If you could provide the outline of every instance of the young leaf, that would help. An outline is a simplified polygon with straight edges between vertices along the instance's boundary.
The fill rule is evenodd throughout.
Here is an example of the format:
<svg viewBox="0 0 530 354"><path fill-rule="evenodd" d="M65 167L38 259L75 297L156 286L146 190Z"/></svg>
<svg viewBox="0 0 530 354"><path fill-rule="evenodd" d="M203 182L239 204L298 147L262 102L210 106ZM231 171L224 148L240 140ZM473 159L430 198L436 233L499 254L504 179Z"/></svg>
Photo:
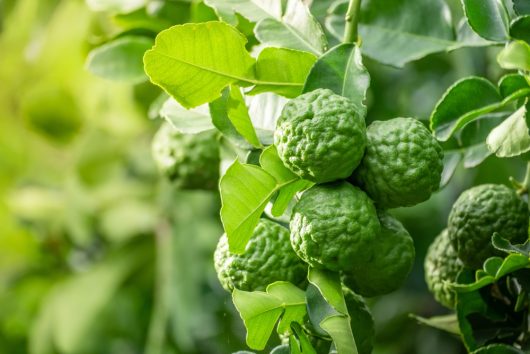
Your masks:
<svg viewBox="0 0 530 354"><path fill-rule="evenodd" d="M92 50L87 57L86 67L93 74L110 80L123 81L133 83L140 83L148 79L144 72L142 59L145 52L152 47L153 43L152 39L146 37L136 36L124 36L102 45Z"/></svg>
<svg viewBox="0 0 530 354"><path fill-rule="evenodd" d="M517 39L525 41L530 44L530 15L524 15L526 16L521 16L517 18L511 23L510 28L510 33L511 37Z"/></svg>
<svg viewBox="0 0 530 354"><path fill-rule="evenodd" d="M523 41L514 41L509 44L499 53L497 57L497 61L502 68L506 69L510 69L523 70L530 71L530 45Z"/></svg>
<svg viewBox="0 0 530 354"><path fill-rule="evenodd" d="M173 99L169 97L163 104L159 112L159 115L172 125L177 130L185 134L194 134L209 130L215 129L207 105L202 105L198 107L188 110L184 108Z"/></svg>
<svg viewBox="0 0 530 354"><path fill-rule="evenodd" d="M262 50L258 57L256 67L256 75L259 82L248 94L256 94L264 92L273 92L288 97L296 97L301 93L305 81L311 69L317 58L311 53L283 48L274 48L270 47Z"/></svg>
<svg viewBox="0 0 530 354"><path fill-rule="evenodd" d="M454 151L446 151L444 154L444 167L442 172L440 184L440 189L447 185L454 174L459 164L463 157L463 156L460 150Z"/></svg>
<svg viewBox="0 0 530 354"><path fill-rule="evenodd" d="M232 295L234 304L244 322L247 331L246 342L249 347L256 350L263 350L277 322L279 322L277 329L279 334L289 333L291 322L303 323L303 319L306 314L306 302L304 292L288 282L275 282L267 287L266 292L248 292L235 289Z"/></svg>
<svg viewBox="0 0 530 354"><path fill-rule="evenodd" d="M235 253L243 253L248 242L267 203L277 189L277 182L273 176L261 168L253 165L241 164L236 160L228 169L220 181L220 188L222 205L221 210L221 218L228 240L230 252Z"/></svg>
<svg viewBox="0 0 530 354"><path fill-rule="evenodd" d="M483 38L494 41L505 41L509 38L508 34L509 32L508 27L509 19L508 14L503 2L498 0L462 0L464 8L465 14L472 29Z"/></svg>
<svg viewBox="0 0 530 354"><path fill-rule="evenodd" d="M450 314L448 315L436 316L428 318L420 317L422 316L411 315L411 317L415 319L419 323L427 326L445 331L454 334L459 335L460 333L458 321L456 314Z"/></svg>
<svg viewBox="0 0 530 354"><path fill-rule="evenodd" d="M254 81L254 69L255 61L245 49L246 38L234 28L222 22L208 22L204 23L177 25L159 33L156 39L154 47L145 54L144 58L145 70L152 82L161 87L186 108L194 107L212 101L220 96L221 90L230 84L239 81Z"/></svg>
<svg viewBox="0 0 530 354"><path fill-rule="evenodd" d="M288 207L291 201L298 192L305 190L309 188L314 185L314 183L303 179L298 179L281 187L271 209L271 213L274 217L278 217L284 214Z"/></svg>
<svg viewBox="0 0 530 354"><path fill-rule="evenodd" d="M309 92L319 88L327 88L338 94L350 99L357 107L357 109L365 115L367 110L364 102L370 82L370 77L368 72L362 62L361 50L356 45L344 43L337 46L331 49L322 56L313 67L307 78L303 92Z"/></svg>
<svg viewBox="0 0 530 354"><path fill-rule="evenodd" d="M526 103L502 123L490 132L486 140L488 149L498 157L511 157L518 156L526 152L530 151L530 137L527 124L529 103Z"/></svg>
<svg viewBox="0 0 530 354"><path fill-rule="evenodd" d="M260 148L261 144L256 134L256 132L250 118L249 113L242 94L239 87L232 85L230 88L230 94L227 103L227 115L238 133L246 139L251 144L256 148Z"/></svg>

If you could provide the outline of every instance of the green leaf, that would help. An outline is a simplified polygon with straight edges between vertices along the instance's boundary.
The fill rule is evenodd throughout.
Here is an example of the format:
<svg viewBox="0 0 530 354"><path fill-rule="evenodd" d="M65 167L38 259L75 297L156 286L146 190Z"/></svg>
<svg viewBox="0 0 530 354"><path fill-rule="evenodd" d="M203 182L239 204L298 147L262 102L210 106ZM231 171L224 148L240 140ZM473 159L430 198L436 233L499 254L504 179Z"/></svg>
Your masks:
<svg viewBox="0 0 530 354"><path fill-rule="evenodd" d="M205 0L205 3L215 9L216 12L221 19L234 25L237 23L237 19L235 15L236 12L253 22L257 22L267 18L281 18L282 14L282 0Z"/></svg>
<svg viewBox="0 0 530 354"><path fill-rule="evenodd" d="M254 82L254 69L255 61L245 49L246 38L234 28L222 22L209 22L204 23L177 25L161 32L157 35L154 47L145 54L144 58L145 70L152 82L161 87L184 107L191 108L214 100L219 97L222 89L229 85L238 81L249 82Z"/></svg>
<svg viewBox="0 0 530 354"><path fill-rule="evenodd" d="M244 322L247 331L246 342L249 347L256 350L263 350L277 322L279 321L277 330L279 334L289 333L291 322L303 323L303 319L307 312L305 296L304 292L288 282L275 282L267 287L266 292L248 292L235 289L232 295L234 304Z"/></svg>
<svg viewBox="0 0 530 354"><path fill-rule="evenodd" d="M530 258L530 240L528 240L523 244L513 245L510 241L506 239L501 237L498 233L494 233L492 239L492 243L495 248L509 254L516 253Z"/></svg>
<svg viewBox="0 0 530 354"><path fill-rule="evenodd" d="M123 81L133 83L140 83L148 79L144 72L143 63L142 59L145 52L152 47L153 43L152 39L146 37L134 36L125 36L107 43L92 50L87 57L86 68L93 74L109 80Z"/></svg>
<svg viewBox="0 0 530 354"><path fill-rule="evenodd" d="M440 189L447 185L454 174L460 162L462 161L463 155L458 149L457 151L448 151L444 152L444 167L442 172L440 184Z"/></svg>
<svg viewBox="0 0 530 354"><path fill-rule="evenodd" d="M270 131L272 133L275 129L277 119L281 113L285 104L287 103L287 99L273 93L264 93L253 96L248 96L247 100L249 112L254 126L258 129ZM273 144L271 143L267 144L268 145Z"/></svg>
<svg viewBox="0 0 530 354"><path fill-rule="evenodd" d="M318 59L317 63L313 67L310 72L304 87L304 92L309 92L319 88L327 88L338 94L350 99L356 106L359 112L362 112L363 116L366 114L366 107L364 103L370 82L370 77L368 72L362 62L361 50L355 44L341 44L331 49Z"/></svg>
<svg viewBox="0 0 530 354"><path fill-rule="evenodd" d="M510 33L511 37L517 39L525 41L530 44L530 15L526 15L517 18L511 23L510 28Z"/></svg>
<svg viewBox="0 0 530 354"><path fill-rule="evenodd" d="M296 322L292 322L291 327L293 334L289 338L290 354L317 354L309 339L302 328L300 324Z"/></svg>
<svg viewBox="0 0 530 354"><path fill-rule="evenodd" d="M513 74L508 74L504 76L500 79L498 84L500 92L502 97L505 98L511 95L520 90L525 89L530 89L530 84L523 75L517 74L511 73Z"/></svg>
<svg viewBox="0 0 530 354"><path fill-rule="evenodd" d="M261 148L261 144L256 134L256 132L250 118L249 113L242 94L239 87L232 85L230 88L230 94L227 103L227 115L238 133L242 136L252 145L257 148Z"/></svg>
<svg viewBox="0 0 530 354"><path fill-rule="evenodd" d="M109 12L128 13L140 8L146 4L147 0L86 0L87 5L92 11L101 12Z"/></svg>
<svg viewBox="0 0 530 354"><path fill-rule="evenodd" d="M229 90L225 89L222 93L221 97L213 101L208 104L213 125L223 134L223 136L236 146L245 149L251 149L251 147L247 141L239 134L230 120L227 113L228 108Z"/></svg>
<svg viewBox="0 0 530 354"><path fill-rule="evenodd" d="M490 132L486 140L488 149L498 157L511 157L518 156L526 152L530 151L530 137L528 127L526 121L528 118L528 110L529 104L527 103Z"/></svg>
<svg viewBox="0 0 530 354"><path fill-rule="evenodd" d="M513 2L514 11L519 15L525 15L530 14L530 2L529 4L527 0L512 0Z"/></svg>
<svg viewBox="0 0 530 354"><path fill-rule="evenodd" d="M507 69L512 69L530 71L530 45L523 41L514 41L509 44L499 53L497 57L497 61L502 68Z"/></svg>
<svg viewBox="0 0 530 354"><path fill-rule="evenodd" d="M292 98L301 94L306 79L311 69L317 58L311 53L283 48L274 48L270 47L262 50L258 57L256 67L256 75L259 82L248 94L256 94L266 92L274 92L283 96Z"/></svg>
<svg viewBox="0 0 530 354"><path fill-rule="evenodd" d="M423 325L424 325L441 330L454 334L459 335L460 333L458 320L456 314L449 314L447 315L437 316L426 318L420 316L412 315L410 316Z"/></svg>
<svg viewBox="0 0 530 354"><path fill-rule="evenodd" d="M163 118L177 130L182 133L187 134L194 134L209 130L216 129L212 122L208 106L204 105L194 108L188 110L184 108L173 99L169 97L163 104L158 114Z"/></svg>
<svg viewBox="0 0 530 354"><path fill-rule="evenodd" d="M299 192L307 189L314 185L314 183L303 179L298 179L281 187L271 209L271 213L274 217L278 217L284 214L294 196Z"/></svg>
<svg viewBox="0 0 530 354"><path fill-rule="evenodd" d="M503 2L500 0L462 0L466 17L473 30L482 37L489 40L498 41L505 41L509 38L508 34L509 32L508 28L509 18L508 14Z"/></svg>
<svg viewBox="0 0 530 354"><path fill-rule="evenodd" d="M339 354L358 354L358 352L350 323L350 319L342 290L339 274L317 269L309 268L308 280L310 284L307 291L309 317L316 328L327 333L332 339Z"/></svg>
<svg viewBox="0 0 530 354"><path fill-rule="evenodd" d="M277 182L273 176L258 166L242 164L236 160L228 169L220 181L220 189L222 205L221 210L221 218L228 240L230 252L239 254L244 252L246 245L252 234L267 203L277 190Z"/></svg>
<svg viewBox="0 0 530 354"><path fill-rule="evenodd" d="M326 49L327 43L325 35L319 23L311 14L309 10L302 0L287 0L286 9L281 19L273 18L272 17L264 19L257 23L254 31L257 39L262 43L268 46L274 46L283 47L310 52L318 56L322 54Z"/></svg>

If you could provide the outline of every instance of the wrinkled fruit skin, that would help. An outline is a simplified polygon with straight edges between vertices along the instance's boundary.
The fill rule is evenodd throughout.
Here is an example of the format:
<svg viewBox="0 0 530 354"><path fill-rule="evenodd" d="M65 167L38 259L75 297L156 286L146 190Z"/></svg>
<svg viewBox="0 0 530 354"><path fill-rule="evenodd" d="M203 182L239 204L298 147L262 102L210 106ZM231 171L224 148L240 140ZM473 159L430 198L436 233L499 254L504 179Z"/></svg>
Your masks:
<svg viewBox="0 0 530 354"><path fill-rule="evenodd" d="M465 265L473 269L480 269L487 258L499 254L492 245L491 239L494 232L498 232L502 237L515 243L522 243L528 239L528 230L529 216L527 203L519 198L515 191L503 185L487 184L474 187L463 192L454 204L450 213L448 221L448 230L451 241L457 252L458 256Z"/></svg>
<svg viewBox="0 0 530 354"><path fill-rule="evenodd" d="M346 182L317 185L304 192L293 210L290 223L292 245L298 256L315 268L323 268L335 271L351 268L352 262L364 264L372 257L372 243L375 236L380 230L380 226L375 208L372 202L364 192Z"/></svg>
<svg viewBox="0 0 530 354"><path fill-rule="evenodd" d="M343 291L346 304L351 321L351 325L354 337L359 354L369 354L372 352L375 335L374 320L369 310L362 297L356 294L349 289L343 287Z"/></svg>
<svg viewBox="0 0 530 354"><path fill-rule="evenodd" d="M277 147L278 153L285 166L302 178L318 183L322 183L347 178L359 164L363 155L366 144L366 126L363 118L357 111L352 102L345 98L335 94L330 89L318 89L293 99L286 104L277 122L274 137L274 143Z"/></svg>
<svg viewBox="0 0 530 354"><path fill-rule="evenodd" d="M161 173L173 181L176 187L183 189L199 189L212 190L217 188L219 176L220 155L216 132L207 131L196 134L183 134L174 129L170 124L164 123L154 137L152 145L152 151L154 159Z"/></svg>
<svg viewBox="0 0 530 354"><path fill-rule="evenodd" d="M408 232L399 221L389 214L385 212L379 212L379 218L381 225L381 230L372 242L371 247L375 251L372 258L366 264L355 265L343 275L343 283L358 294L367 297L377 296L387 294L398 289L404 283L412 268L414 262L415 254L414 244L412 239Z"/></svg>
<svg viewBox="0 0 530 354"><path fill-rule="evenodd" d="M464 267L463 263L458 258L457 253L450 240L448 231L445 228L435 239L428 249L424 263L425 277L427 285L437 302L451 309L455 308L456 295L445 282L452 283L456 282L457 275Z"/></svg>
<svg viewBox="0 0 530 354"><path fill-rule="evenodd" d="M430 195L439 188L443 166L443 151L441 147L425 126L420 122L412 118L396 118L386 121L375 121L368 127L367 132L368 141L364 157L354 174L353 179L374 201L378 207L384 209L414 205L429 199Z"/></svg>
<svg viewBox="0 0 530 354"><path fill-rule="evenodd" d="M289 241L289 231L280 225L265 219L261 219L254 231L253 235L247 245L245 253L239 255L230 253L228 247L228 240L225 234L220 239L214 254L214 264L220 282L224 289L231 292L235 289L247 291L264 291L268 285L276 281L288 281L296 285L304 285L307 273L307 266L297 256L293 250Z"/></svg>

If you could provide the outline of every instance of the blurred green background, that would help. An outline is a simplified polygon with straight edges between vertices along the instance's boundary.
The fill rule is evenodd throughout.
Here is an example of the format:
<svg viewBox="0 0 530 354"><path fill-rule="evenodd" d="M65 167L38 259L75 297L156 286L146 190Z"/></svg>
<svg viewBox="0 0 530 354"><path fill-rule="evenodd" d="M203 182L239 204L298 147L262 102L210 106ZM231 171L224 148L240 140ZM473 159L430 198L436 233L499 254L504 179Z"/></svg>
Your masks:
<svg viewBox="0 0 530 354"><path fill-rule="evenodd" d="M161 91L147 83L134 85L105 81L85 71L86 56L92 48L132 28L145 18L128 16L110 18L104 14L91 12L82 0L0 0L0 353L63 354L102 353L229 353L244 349L244 329L227 293L218 284L213 267L212 254L222 230L218 214L220 203L217 193L178 191L158 176L150 155L150 141L161 120L149 118L149 107ZM472 185L487 182L507 183L509 176L521 178L524 164L518 161L491 158L473 170L458 169L449 185L427 202L412 208L396 210L395 214L403 221L415 239L417 256L414 270L403 290L369 302L376 320L376 354L459 353L464 351L457 338L417 324L408 314L427 316L445 313L427 291L423 278L423 260L427 246L445 225L449 208L460 192ZM483 75L495 81L501 74L494 63L496 49L466 49L447 54L433 55L399 70L366 61L373 80L369 96L369 120L411 116L426 120L439 97L455 80L470 74ZM165 10L156 20L146 24L142 35L154 36L157 31L172 24L210 19L213 12L197 1L157 1ZM316 2L313 8L320 19L326 6ZM450 1L458 19L458 1Z"/></svg>

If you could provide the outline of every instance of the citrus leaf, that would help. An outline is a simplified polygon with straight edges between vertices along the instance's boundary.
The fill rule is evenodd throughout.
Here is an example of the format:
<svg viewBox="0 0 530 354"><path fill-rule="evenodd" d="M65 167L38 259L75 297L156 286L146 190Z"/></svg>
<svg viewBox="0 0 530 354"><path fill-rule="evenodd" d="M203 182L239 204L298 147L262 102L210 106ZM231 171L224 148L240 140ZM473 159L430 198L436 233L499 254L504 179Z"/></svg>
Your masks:
<svg viewBox="0 0 530 354"><path fill-rule="evenodd" d="M275 325L279 320L278 329L278 333L283 334L289 332L291 322L303 323L303 319L307 312L305 296L304 292L288 282L275 282L267 287L266 292L254 291L256 292L248 292L235 289L232 295L234 304L244 322L247 331L246 342L249 347L256 350L262 350L266 345Z"/></svg>
<svg viewBox="0 0 530 354"><path fill-rule="evenodd" d="M527 124L529 103L526 103L497 127L491 131L486 140L488 149L498 157L511 157L518 156L526 152L530 151L530 137Z"/></svg>
<svg viewBox="0 0 530 354"><path fill-rule="evenodd" d="M145 74L142 59L145 52L152 47L153 43L152 39L146 37L136 36L125 36L104 44L92 50L87 57L86 68L93 74L106 79L134 83L138 83L149 80Z"/></svg>
<svg viewBox="0 0 530 354"><path fill-rule="evenodd" d="M420 316L412 315L410 316L423 325L424 325L441 330L454 334L459 335L460 333L458 321L456 314L448 314L450 315L437 316L426 318Z"/></svg>
<svg viewBox="0 0 530 354"><path fill-rule="evenodd" d="M291 201L297 193L301 191L309 188L314 185L314 183L303 179L298 179L280 188L277 196L275 200L271 209L271 213L274 217L278 217L282 215L288 207Z"/></svg>
<svg viewBox="0 0 530 354"><path fill-rule="evenodd" d="M261 147L261 144L256 134L256 132L250 118L249 113L242 94L239 87L232 85L230 88L230 94L227 103L227 115L238 133L242 136L252 145L257 148Z"/></svg>
<svg viewBox="0 0 530 354"><path fill-rule="evenodd" d="M258 84L248 94L256 94L266 92L274 92L283 96L292 98L298 96L302 91L306 79L311 69L317 58L311 53L283 48L274 48L270 47L262 50L258 57L256 67L256 75L258 79Z"/></svg>
<svg viewBox="0 0 530 354"><path fill-rule="evenodd" d="M177 25L161 32L157 35L154 47L145 53L144 60L145 70L153 83L161 87L184 107L191 108L212 101L220 96L221 90L230 84L238 81L253 82L255 61L245 49L246 38L234 28L222 22L209 22L204 23Z"/></svg>
<svg viewBox="0 0 530 354"><path fill-rule="evenodd" d="M523 15L530 14L530 2L529 4L527 0L513 0L514 11L519 15Z"/></svg>
<svg viewBox="0 0 530 354"><path fill-rule="evenodd" d="M163 104L159 112L159 115L178 131L185 134L196 134L205 131L215 129L210 115L208 105L202 105L192 109L187 110L172 98L168 98Z"/></svg>
<svg viewBox="0 0 530 354"><path fill-rule="evenodd" d="M513 74L508 74L504 76L500 79L498 84L500 92L502 97L505 98L511 95L520 90L525 89L529 89L530 85L523 75L517 74L511 73Z"/></svg>
<svg viewBox="0 0 530 354"><path fill-rule="evenodd" d="M257 22L267 18L281 18L282 12L282 4L281 0L205 0L206 4L214 9L220 18L225 21L235 25L237 23L237 19L234 13L238 13L253 22Z"/></svg>
<svg viewBox="0 0 530 354"><path fill-rule="evenodd" d="M440 188L442 188L447 185L454 174L457 168L459 163L462 161L463 155L460 150L454 151L444 151L444 160L443 165L444 165L441 177Z"/></svg>
<svg viewBox="0 0 530 354"><path fill-rule="evenodd" d="M513 253L517 253L530 258L530 240L525 242L524 244L513 245L510 241L502 237L498 233L494 233L492 237L492 243L495 248L499 250L510 254Z"/></svg>
<svg viewBox="0 0 530 354"><path fill-rule="evenodd" d="M510 69L523 70L530 71L530 45L523 41L514 41L509 44L499 53L497 57L497 61L502 68L506 69Z"/></svg>
<svg viewBox="0 0 530 354"><path fill-rule="evenodd" d="M364 103L370 82L370 76L363 64L360 50L356 45L344 43L337 46L331 49L319 58L311 70L305 84L303 92L309 92L319 88L327 88L338 94L350 99L356 106L359 112L362 112L363 116L366 114L366 107Z"/></svg>
<svg viewBox="0 0 530 354"><path fill-rule="evenodd" d="M510 33L511 37L517 39L525 41L530 44L530 15L524 15L526 16L521 16L517 18L511 23L510 28Z"/></svg>
<svg viewBox="0 0 530 354"><path fill-rule="evenodd" d="M308 337L303 330L299 323L294 322L290 324L293 335L290 336L289 339L290 354L317 354L316 350L315 350Z"/></svg>
<svg viewBox="0 0 530 354"><path fill-rule="evenodd" d="M485 39L496 41L505 41L509 39L508 32L509 34L508 25L509 19L508 14L503 2L499 0L462 0L464 11L470 25L475 32Z"/></svg>

